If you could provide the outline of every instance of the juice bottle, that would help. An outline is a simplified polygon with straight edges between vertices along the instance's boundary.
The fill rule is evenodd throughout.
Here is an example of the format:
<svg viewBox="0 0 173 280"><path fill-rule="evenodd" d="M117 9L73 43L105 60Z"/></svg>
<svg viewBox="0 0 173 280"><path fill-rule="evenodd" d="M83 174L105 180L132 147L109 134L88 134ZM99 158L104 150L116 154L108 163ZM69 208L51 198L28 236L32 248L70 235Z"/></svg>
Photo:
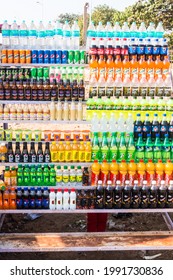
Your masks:
<svg viewBox="0 0 173 280"><path fill-rule="evenodd" d="M13 186L10 191L9 198L9 208L12 209L16 209L16 194L15 189Z"/></svg>
<svg viewBox="0 0 173 280"><path fill-rule="evenodd" d="M117 162L115 161L117 160L112 160L111 164L110 165L110 179L112 182L112 186L115 186L117 180L119 180L119 167Z"/></svg>
<svg viewBox="0 0 173 280"><path fill-rule="evenodd" d="M149 159L147 164L146 162L146 178L149 186L151 186L152 181L155 180L155 165L152 160L151 158L150 161Z"/></svg>
<svg viewBox="0 0 173 280"><path fill-rule="evenodd" d="M73 141L72 146L72 161L74 162L78 162L79 160L79 148L77 142L78 141Z"/></svg>
<svg viewBox="0 0 173 280"><path fill-rule="evenodd" d="M114 69L115 65L113 60L113 56L109 54L108 57L107 61L106 62L106 73L107 71L106 75L106 79L108 79L108 77L112 77L114 80Z"/></svg>
<svg viewBox="0 0 173 280"><path fill-rule="evenodd" d="M91 167L91 186L97 186L100 174L100 163L99 165L98 160L94 160L94 162Z"/></svg>
<svg viewBox="0 0 173 280"><path fill-rule="evenodd" d="M85 149L84 142L81 142L79 146L79 162L84 162L85 160Z"/></svg>
<svg viewBox="0 0 173 280"><path fill-rule="evenodd" d="M161 158L155 165L156 178L157 186L160 186L161 185L161 181L164 180L164 174L165 166L162 161Z"/></svg>
<svg viewBox="0 0 173 280"><path fill-rule="evenodd" d="M104 59L104 55L100 54L102 55L99 55L98 66L98 78L99 80L100 76L103 76L105 79L106 74L105 76L106 72L105 74L106 70L106 64Z"/></svg>
<svg viewBox="0 0 173 280"><path fill-rule="evenodd" d="M11 169L11 175L10 173L11 177L10 180L11 178L11 186L13 187L17 186L17 174L16 169L17 168L13 167Z"/></svg>
<svg viewBox="0 0 173 280"><path fill-rule="evenodd" d="M133 161L135 160L130 160L129 164L128 165L128 177L129 177L128 179L131 186L134 184L134 180L136 180L137 172L136 174L137 168L137 166L135 162Z"/></svg>
<svg viewBox="0 0 173 280"><path fill-rule="evenodd" d="M147 79L148 81L150 77L153 76L154 76L154 72L155 64L152 58L152 55L150 55L148 56L147 65Z"/></svg>
<svg viewBox="0 0 173 280"><path fill-rule="evenodd" d="M160 75L162 75L163 65L163 63L160 59L160 55L157 55L156 57L154 69L154 76L156 80L157 80Z"/></svg>
<svg viewBox="0 0 173 280"><path fill-rule="evenodd" d="M53 141L50 147L51 161L53 162L57 162L59 160L59 156L58 149L56 144L57 143Z"/></svg>
<svg viewBox="0 0 173 280"><path fill-rule="evenodd" d="M162 76L164 80L170 75L170 64L169 57L168 56L164 56L163 64L162 67L163 67L162 70Z"/></svg>
<svg viewBox="0 0 173 280"><path fill-rule="evenodd" d="M92 77L96 77L94 78L98 79L98 63L96 57L96 56L94 53L92 56L91 54L90 64L89 62L90 72L90 80L91 78Z"/></svg>
<svg viewBox="0 0 173 280"><path fill-rule="evenodd" d="M126 77L130 77L130 74L131 64L129 60L129 55L124 55L124 58L122 64L123 78L124 79Z"/></svg>
<svg viewBox="0 0 173 280"><path fill-rule="evenodd" d="M52 99L50 105L50 120L55 120L56 113L56 109L54 99Z"/></svg>
<svg viewBox="0 0 173 280"><path fill-rule="evenodd" d="M4 182L6 186L6 187L10 187L11 185L11 174L10 169L7 165L7 167L5 167L4 178Z"/></svg>
<svg viewBox="0 0 173 280"><path fill-rule="evenodd" d="M165 164L165 179L164 177L165 181L165 185L168 186L170 182L173 178L173 162L172 164L171 160L167 160L167 162Z"/></svg>
<svg viewBox="0 0 173 280"><path fill-rule="evenodd" d="M122 77L122 67L123 65L121 60L121 56L120 55L116 55L116 57L114 65L115 68L114 73L115 71L114 75L115 79L118 77Z"/></svg>
<svg viewBox="0 0 173 280"><path fill-rule="evenodd" d="M91 143L89 142L87 142L85 148L85 162L90 162L91 160Z"/></svg>
<svg viewBox="0 0 173 280"><path fill-rule="evenodd" d="M75 100L76 99L72 98L72 101L70 105L70 119L71 121L75 121L76 119L76 107Z"/></svg>
<svg viewBox="0 0 173 280"><path fill-rule="evenodd" d="M3 144L0 144L0 162L5 162L6 160L7 151L7 147L6 147L5 143L1 143Z"/></svg>
<svg viewBox="0 0 173 280"><path fill-rule="evenodd" d="M9 209L10 205L9 200L9 191L7 190L5 190L3 194L3 209Z"/></svg>
<svg viewBox="0 0 173 280"><path fill-rule="evenodd" d="M64 162L65 160L65 148L63 142L60 141L58 147L59 161L60 162Z"/></svg>
<svg viewBox="0 0 173 280"><path fill-rule="evenodd" d="M119 173L120 175L119 176L122 187L123 185L124 187L125 181L127 178L128 172L128 168L127 164L125 160L122 160L120 164L119 165Z"/></svg>
<svg viewBox="0 0 173 280"><path fill-rule="evenodd" d="M3 180L0 180L0 191L4 191L6 188L5 184Z"/></svg>
<svg viewBox="0 0 173 280"><path fill-rule="evenodd" d="M139 163L137 165L137 177L139 186L142 186L143 185L143 181L146 180L146 164L145 164L143 159L140 159Z"/></svg>
<svg viewBox="0 0 173 280"><path fill-rule="evenodd" d="M138 69L139 67L138 73L138 77L140 81L142 77L145 77L146 79L146 75L147 63L145 59L145 56L143 55L141 55L138 63Z"/></svg>
<svg viewBox="0 0 173 280"><path fill-rule="evenodd" d="M137 55L132 55L132 58L130 62L130 73L131 71L130 76L130 77L132 81L134 77L137 76L138 78L138 73L139 69L138 68L139 64L137 60Z"/></svg>
<svg viewBox="0 0 173 280"><path fill-rule="evenodd" d="M69 141L67 141L65 145L64 152L65 150L65 162L71 162L72 160L72 154L71 145Z"/></svg>
<svg viewBox="0 0 173 280"><path fill-rule="evenodd" d="M109 169L110 167L107 161L108 160L103 160L102 164L101 165L101 170L100 179L101 179L104 186L108 185L107 184L107 182L109 178Z"/></svg>

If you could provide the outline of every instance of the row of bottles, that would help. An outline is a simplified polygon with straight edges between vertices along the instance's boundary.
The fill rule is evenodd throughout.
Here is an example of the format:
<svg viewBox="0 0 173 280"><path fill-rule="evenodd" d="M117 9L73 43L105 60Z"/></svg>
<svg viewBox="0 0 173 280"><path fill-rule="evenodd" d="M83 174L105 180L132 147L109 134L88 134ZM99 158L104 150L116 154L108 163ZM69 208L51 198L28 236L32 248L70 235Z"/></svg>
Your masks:
<svg viewBox="0 0 173 280"><path fill-rule="evenodd" d="M31 121L35 120L46 121L53 120L62 121L60 120L69 121L67 120L74 121L79 121L83 120L83 106L81 98L77 104L74 100L69 104L67 98L63 104L60 100L56 104L53 100L50 105L44 104L36 104L32 105L24 104L8 104L3 107L2 103L0 106L0 119L3 120L31 120Z"/></svg>
<svg viewBox="0 0 173 280"><path fill-rule="evenodd" d="M85 100L85 89L83 80L81 80L79 84L75 79L71 84L69 79L65 81L61 79L58 84L54 78L51 84L49 78L44 81L41 77L39 80L34 79L32 80L26 79L28 80L25 82L21 81L23 80L17 81L14 80L10 82L9 80L4 81L0 80L0 100L12 100L31 101L29 100L38 101L49 101L53 98L55 100L63 101L67 98L68 101L72 101L73 97L76 102L80 99Z"/></svg>

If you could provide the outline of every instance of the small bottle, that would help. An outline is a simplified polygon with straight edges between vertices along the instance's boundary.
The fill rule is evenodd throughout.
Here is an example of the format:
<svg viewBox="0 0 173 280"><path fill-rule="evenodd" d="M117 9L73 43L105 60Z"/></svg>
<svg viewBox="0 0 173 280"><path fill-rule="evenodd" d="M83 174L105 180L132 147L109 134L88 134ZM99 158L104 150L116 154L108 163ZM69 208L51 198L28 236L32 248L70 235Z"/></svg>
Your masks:
<svg viewBox="0 0 173 280"><path fill-rule="evenodd" d="M54 100L52 98L50 106L50 120L55 120L56 114L56 109Z"/></svg>
<svg viewBox="0 0 173 280"><path fill-rule="evenodd" d="M23 145L22 158L24 163L28 163L29 161L29 157L27 145L27 142L24 142Z"/></svg>
<svg viewBox="0 0 173 280"><path fill-rule="evenodd" d="M152 180L150 189L149 200L149 207L152 208L157 208L158 200L158 187L156 185L156 181L154 180Z"/></svg>
<svg viewBox="0 0 173 280"><path fill-rule="evenodd" d="M74 98L73 98L71 103L70 106L70 121L75 121L76 119L76 106Z"/></svg>
<svg viewBox="0 0 173 280"><path fill-rule="evenodd" d="M76 116L77 121L82 121L83 119L83 108L82 99L79 99L79 101L77 107L77 118Z"/></svg>
<svg viewBox="0 0 173 280"><path fill-rule="evenodd" d="M82 185L85 186L89 186L89 172L88 167L84 167L82 178ZM80 168L81 170L81 167ZM78 177L78 174L77 175Z"/></svg>
<svg viewBox="0 0 173 280"><path fill-rule="evenodd" d="M55 210L56 205L55 202L55 190L54 189L50 189L49 200L49 209L51 210Z"/></svg>
<svg viewBox="0 0 173 280"><path fill-rule="evenodd" d="M69 201L70 196L69 195L68 189L64 189L63 196L63 210L68 210L70 208Z"/></svg>
<svg viewBox="0 0 173 280"><path fill-rule="evenodd" d="M76 178L77 184L78 186L82 186L83 178L83 176L81 166L79 166L77 167Z"/></svg>
<svg viewBox="0 0 173 280"><path fill-rule="evenodd" d="M69 173L68 166L64 166L63 175L62 180L64 184L67 184L69 181Z"/></svg>
<svg viewBox="0 0 173 280"><path fill-rule="evenodd" d="M123 189L121 185L121 181L119 180L117 180L116 183L116 185L113 191L113 208L118 209L122 208L122 197Z"/></svg>
<svg viewBox="0 0 173 280"><path fill-rule="evenodd" d="M15 159L15 162L18 163L22 162L22 156L20 148L20 143L18 142L16 142L16 146L14 155Z"/></svg>
<svg viewBox="0 0 173 280"><path fill-rule="evenodd" d="M56 120L60 121L61 119L62 121L62 116L63 110L61 101L58 101L56 105Z"/></svg>
<svg viewBox="0 0 173 280"><path fill-rule="evenodd" d="M110 180L107 181L107 186L105 190L105 208L108 209L112 209L113 205L113 194L112 181Z"/></svg>
<svg viewBox="0 0 173 280"><path fill-rule="evenodd" d="M129 185L129 181L127 180L126 179L125 184L123 191L123 208L129 209L131 206L132 199L131 186Z"/></svg>
<svg viewBox="0 0 173 280"><path fill-rule="evenodd" d="M43 161L46 163L52 162L51 161L50 147L49 142L46 142L44 154Z"/></svg>
<svg viewBox="0 0 173 280"><path fill-rule="evenodd" d="M57 166L56 175L56 183L59 187L60 186L62 185L63 173L61 167L62 166Z"/></svg>
<svg viewBox="0 0 173 280"><path fill-rule="evenodd" d="M163 180L161 180L161 182L160 186L158 190L158 207L160 208L164 208L166 207L167 199L167 187L165 185L165 181Z"/></svg>
<svg viewBox="0 0 173 280"><path fill-rule="evenodd" d="M132 189L132 208L139 208L140 204L141 195L140 194L140 186L138 184L138 180L134 180L134 185Z"/></svg>
<svg viewBox="0 0 173 280"><path fill-rule="evenodd" d="M98 209L103 209L105 205L104 202L104 190L102 185L102 181L100 180L99 179L98 184L96 190L96 197L95 208Z"/></svg>
<svg viewBox="0 0 173 280"><path fill-rule="evenodd" d="M29 162L36 163L37 158L35 148L35 143L33 142L31 142L31 146L29 156Z"/></svg>
<svg viewBox="0 0 173 280"><path fill-rule="evenodd" d="M38 148L36 160L38 163L43 163L44 159L43 151L42 146L42 142L39 142L38 144Z"/></svg>
<svg viewBox="0 0 173 280"><path fill-rule="evenodd" d="M65 99L65 101L63 105L63 119L64 121L68 121L69 119L69 105L67 101L67 99Z"/></svg>
<svg viewBox="0 0 173 280"><path fill-rule="evenodd" d="M62 190L60 189L58 189L56 195L56 210L62 210L63 209L63 205L61 204L63 204L62 197L63 199Z"/></svg>
<svg viewBox="0 0 173 280"><path fill-rule="evenodd" d="M75 210L76 208L76 194L75 189L71 189L69 199L70 201L69 205L70 203L70 210Z"/></svg>
<svg viewBox="0 0 173 280"><path fill-rule="evenodd" d="M76 167L72 166L70 168L70 185L73 186L76 184L76 173L75 168Z"/></svg>
<svg viewBox="0 0 173 280"><path fill-rule="evenodd" d="M141 201L140 205L142 209L148 208L149 204L149 187L147 185L147 180L143 180L143 181L141 189Z"/></svg>

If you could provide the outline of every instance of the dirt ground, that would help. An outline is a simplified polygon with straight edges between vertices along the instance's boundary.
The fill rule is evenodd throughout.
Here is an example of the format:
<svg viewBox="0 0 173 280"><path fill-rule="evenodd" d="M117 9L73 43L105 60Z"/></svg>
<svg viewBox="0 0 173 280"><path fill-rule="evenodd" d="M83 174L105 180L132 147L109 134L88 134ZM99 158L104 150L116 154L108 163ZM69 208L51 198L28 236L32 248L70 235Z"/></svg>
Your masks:
<svg viewBox="0 0 173 280"><path fill-rule="evenodd" d="M86 214L54 214L52 215L46 214L34 220L28 220L26 215L19 214L13 215L6 215L2 229L2 232L14 232L16 233L31 232L86 232ZM40 259L49 260L53 259L62 260L90 260L94 259L99 260L125 260L123 259L133 260L148 259L149 255L153 259L155 255L159 255L155 258L158 259L169 260L173 259L173 251L146 251L148 252L140 251L112 251L106 252L100 251L95 251L91 252L55 252L47 253L49 252L29 253L4 253L0 254L0 260L7 260L12 259L21 260L27 260L31 259L36 260ZM165 223L161 214L154 214L134 214L130 216L114 217L111 213L108 218L107 231L136 231L163 230L167 230L167 227Z"/></svg>

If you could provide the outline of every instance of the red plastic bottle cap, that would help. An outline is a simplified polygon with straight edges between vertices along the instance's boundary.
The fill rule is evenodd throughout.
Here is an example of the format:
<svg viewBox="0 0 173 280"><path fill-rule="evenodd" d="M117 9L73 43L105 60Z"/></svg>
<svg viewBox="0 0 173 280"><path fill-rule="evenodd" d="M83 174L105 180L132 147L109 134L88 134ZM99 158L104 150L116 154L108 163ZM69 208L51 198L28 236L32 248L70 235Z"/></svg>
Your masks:
<svg viewBox="0 0 173 280"><path fill-rule="evenodd" d="M68 189L64 189L64 192L68 192Z"/></svg>
<svg viewBox="0 0 173 280"><path fill-rule="evenodd" d="M152 159L149 159L148 162L152 162Z"/></svg>
<svg viewBox="0 0 173 280"><path fill-rule="evenodd" d="M54 192L56 191L52 188L51 190L50 188L50 192Z"/></svg>
<svg viewBox="0 0 173 280"><path fill-rule="evenodd" d="M171 162L170 158L169 160L168 158L167 162Z"/></svg>
<svg viewBox="0 0 173 280"><path fill-rule="evenodd" d="M134 161L135 160L131 160L129 161L133 163Z"/></svg>
<svg viewBox="0 0 173 280"><path fill-rule="evenodd" d="M71 192L75 192L75 191L74 187L72 190L71 188Z"/></svg>
<svg viewBox="0 0 173 280"><path fill-rule="evenodd" d="M95 163L99 162L97 161L99 160L94 160Z"/></svg>
<svg viewBox="0 0 173 280"><path fill-rule="evenodd" d="M161 158L160 160L159 158L158 162L162 162Z"/></svg>
<svg viewBox="0 0 173 280"><path fill-rule="evenodd" d="M58 192L62 192L62 189L57 189Z"/></svg>
<svg viewBox="0 0 173 280"><path fill-rule="evenodd" d="M127 161L123 160L120 162L124 162L123 163Z"/></svg>
<svg viewBox="0 0 173 280"><path fill-rule="evenodd" d="M140 159L140 162L144 162L144 160L142 159Z"/></svg>
<svg viewBox="0 0 173 280"><path fill-rule="evenodd" d="M112 160L112 162L116 163L116 160Z"/></svg>
<svg viewBox="0 0 173 280"><path fill-rule="evenodd" d="M103 160L103 162L107 162L107 160Z"/></svg>

